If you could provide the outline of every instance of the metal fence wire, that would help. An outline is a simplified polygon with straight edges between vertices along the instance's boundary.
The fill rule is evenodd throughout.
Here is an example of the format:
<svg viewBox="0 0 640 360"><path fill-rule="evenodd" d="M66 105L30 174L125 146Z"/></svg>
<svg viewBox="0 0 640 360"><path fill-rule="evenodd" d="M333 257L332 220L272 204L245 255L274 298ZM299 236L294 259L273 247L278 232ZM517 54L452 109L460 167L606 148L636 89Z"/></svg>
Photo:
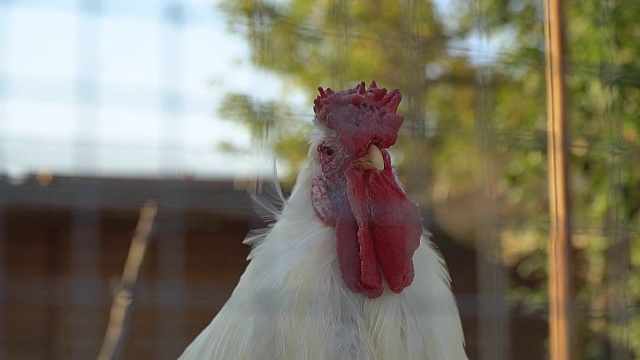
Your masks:
<svg viewBox="0 0 640 360"><path fill-rule="evenodd" d="M94 0L0 2L0 305L0 358L88 359L98 356L140 211L146 200L156 199L158 214L132 295L129 319L116 357L136 359L176 358L227 300L245 266L249 249L240 243L249 230L263 225L253 212L247 190L255 190L257 174L265 172L264 158L255 159L254 148L275 156L284 188L289 189L306 150L316 86L340 89L374 78L380 86L401 88L405 123L393 155L409 196L422 205L425 224L447 261L463 322L468 354L471 359L540 359L551 355L548 323L551 306L548 284L550 275L571 280L569 325L573 330L572 356L583 359L630 359L640 357L640 140L640 55L638 3L613 0L565 4L563 74L566 84L567 143L559 149L567 156L569 253L572 263L566 273L549 274L549 241L553 223L549 196L560 189L549 185L548 142L545 57L561 56L545 49L545 10L544 1L512 1L330 0L321 2L249 0L131 2ZM243 58L230 60L222 78L211 79L194 71L198 49L224 59L230 42L243 41ZM33 26L34 36L25 35L22 21L31 18L52 19L73 37L72 46L46 45L58 33ZM207 130L220 136L202 146L193 146L193 117L210 119ZM135 30L116 47L108 33L121 22ZM126 64L129 58L135 79L119 74L115 62ZM199 76L207 91L194 91L184 79ZM153 50L141 60L130 56L127 51L145 46ZM228 129L244 133L250 144L237 144ZM212 154L229 156L214 165ZM251 69L240 76L233 64ZM249 86L233 85L244 75ZM234 174L228 167L251 169ZM225 29L223 40L212 28Z"/></svg>

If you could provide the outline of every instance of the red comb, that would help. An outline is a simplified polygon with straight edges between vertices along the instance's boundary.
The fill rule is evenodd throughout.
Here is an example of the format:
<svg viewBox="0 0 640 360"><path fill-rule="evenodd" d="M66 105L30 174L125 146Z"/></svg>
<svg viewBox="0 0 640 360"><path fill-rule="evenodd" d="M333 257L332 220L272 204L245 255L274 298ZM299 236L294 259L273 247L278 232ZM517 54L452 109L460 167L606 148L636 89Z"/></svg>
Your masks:
<svg viewBox="0 0 640 360"><path fill-rule="evenodd" d="M316 120L328 128L336 132L340 141L353 156L360 156L365 154L369 144L374 143L381 148L387 148L393 145L397 138L399 129L404 120L403 115L395 114L402 97L398 89L388 92L386 88L378 88L374 80L367 91L364 81L353 88L335 92L330 87L325 90L321 87L317 88L321 94L314 100L314 112L316 116Z"/></svg>

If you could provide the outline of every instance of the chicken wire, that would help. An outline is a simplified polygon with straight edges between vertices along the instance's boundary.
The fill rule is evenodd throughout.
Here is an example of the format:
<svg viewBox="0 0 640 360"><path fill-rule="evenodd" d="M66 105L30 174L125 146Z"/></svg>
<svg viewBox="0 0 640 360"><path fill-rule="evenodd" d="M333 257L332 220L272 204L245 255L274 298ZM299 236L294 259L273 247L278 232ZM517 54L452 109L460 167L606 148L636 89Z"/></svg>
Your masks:
<svg viewBox="0 0 640 360"><path fill-rule="evenodd" d="M401 169L409 194L434 216L426 216L427 228L441 226L462 244L474 250L475 266L467 276L475 278L476 293L457 294L471 357L482 359L506 359L531 350L520 340L527 331L518 321L521 317L545 323L549 309L543 290L533 295L513 286L513 274L538 256L516 258L514 244L528 234L549 232L546 210L505 205L504 197L528 198L517 191L546 191L540 181L523 190L505 183L505 176L518 171L504 166L506 159L523 155L523 164L514 163L510 166L535 166L545 171L544 136L536 126L500 124L505 107L500 89L506 86L501 70L508 69L514 74L524 68L544 73L544 62L521 57L513 48L495 47L495 34L487 14L498 2L476 0L467 4L477 38L473 43L422 42L423 22L418 16L430 3L413 0L401 1L406 30L403 38L382 39L354 27L351 0L331 1L333 27L319 30L308 24L290 21L291 31L310 33L327 42L332 59L345 59L353 42L382 42L390 46L400 43L406 52L399 71L409 83L426 71L424 53L450 52L476 61L471 74L450 74L402 88L406 121L403 139L414 143L421 156L413 157ZM164 149L156 160L168 168L184 161L187 152L172 134L180 130L190 94L178 86L185 70L184 32L187 26L204 26L197 13L207 11L224 12L208 3L162 2L153 13L125 8L113 12L111 3L97 0L69 2L62 11L79 14L76 61L78 77L73 84L78 121L72 148L74 172L81 178L98 173L96 181L69 180L64 200L53 199L42 182L26 182L17 188L7 176L0 192L0 249L20 241L7 231L8 213L22 208L49 209L67 205L70 210L70 254L68 275L56 271L56 246L45 248L50 264L39 272L15 268L15 247L0 254L1 301L16 308L34 303L44 306L44 349L35 356L84 359L96 356L104 332L105 310L111 304L101 252L111 251L105 244L101 214L107 206L129 213L142 203L120 198L108 190L109 174L100 174L95 166L107 145L95 142L96 110L103 106L100 75L107 60L98 50L103 30L100 23L106 17L132 17L162 23L160 83L155 91L162 115L160 140ZM638 6L606 1L599 7L598 64L575 58L566 66L568 80L573 87L584 78L595 80L595 91L602 92L602 109L593 119L606 133L600 138L582 135L590 129L572 128L572 167L583 166L581 153L592 152L602 159L609 207L605 224L581 209L590 195L584 178L574 179L572 226L574 241L583 252L581 241L599 239L605 249L577 267L604 266L604 299L592 299L583 294L576 299L576 323L587 323L588 334L577 334L580 351L587 358L632 359L633 317L638 315L638 300L632 299L632 249L640 233L637 221L625 216L630 198L639 193L625 185L629 164L638 163L640 149L624 139L628 131L622 115L630 105L620 94L623 87L637 90L636 68L620 69L612 13L622 4L635 11ZM188 187L177 177L159 174L156 194L169 209L159 226L152 254L156 278L140 284L141 289L133 301L141 306L133 318L155 324L151 344L133 343L151 358L175 357L193 334L184 331L193 316L186 313L192 309L215 312L207 305L227 292L205 282L190 284L187 280L189 243L186 235L196 227L225 226L187 220L196 200L184 194ZM52 5L39 1L23 4L7 1L0 7L0 75L0 120L0 126L6 125L7 113L1 104L21 86L7 76L12 8L26 6L44 9ZM474 94L470 103L472 119L451 128L434 118L432 93L469 90ZM265 36L272 23L259 9L270 2L252 1L246 3L249 21L231 24L247 34L256 50L270 46L273 40ZM0 358L16 355L21 343L35 346L35 337L12 337L15 320L5 313L0 328ZM437 156L443 147L434 140L441 134L466 140L475 152L457 154L449 165ZM455 196L439 176L451 165L474 178L469 188ZM328 81L334 89L353 85L346 62L330 61ZM282 131L267 107L258 107L262 123L270 123L255 138ZM3 133L0 145L0 161L9 159L8 143L23 141L36 148L40 145L29 138L13 138ZM234 213L250 211L248 206L235 208L227 204L196 204L198 210L214 207ZM308 108L286 113L290 119L306 121L313 115ZM538 116L543 119L545 99L542 93L537 104ZM258 65L268 62L260 51L253 61ZM135 322L129 335L132 340L141 333ZM513 7L528 5L540 2L508 2ZM584 106L573 98L569 108ZM530 215L535 221L513 221ZM250 94L250 100L260 105L261 99ZM48 99L27 99L35 104ZM447 258L451 269L456 259ZM529 174L540 177L540 169Z"/></svg>

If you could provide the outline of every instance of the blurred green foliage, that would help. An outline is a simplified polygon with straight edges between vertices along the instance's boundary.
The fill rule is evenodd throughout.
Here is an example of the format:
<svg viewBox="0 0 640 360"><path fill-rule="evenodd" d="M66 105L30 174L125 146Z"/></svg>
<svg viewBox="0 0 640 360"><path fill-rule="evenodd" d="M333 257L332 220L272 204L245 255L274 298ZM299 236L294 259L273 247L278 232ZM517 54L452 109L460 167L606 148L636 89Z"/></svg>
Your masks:
<svg viewBox="0 0 640 360"><path fill-rule="evenodd" d="M488 181L495 185L498 223L504 259L512 274L509 293L511 301L539 309L546 300L546 249L548 236L545 77L544 60L543 5L541 1L505 0L447 3L450 11L438 12L434 2L415 0L292 0L288 1L224 0L221 5L228 16L230 28L245 35L252 48L252 63L287 79L293 86L308 93L310 106L318 85L341 89L375 78L380 86L401 88L404 98L401 110L407 120L395 153L406 187L423 203L435 207L481 191ZM640 44L640 5L631 0L566 2L567 86L569 97L572 214L575 254L575 280L580 320L579 342L583 358L603 359L628 352L640 356ZM279 156L294 167L306 157L306 122L301 122L286 103L254 103L248 95L230 94L220 111L222 116L245 123L257 139L272 128L277 133L270 138ZM492 51L482 51L481 44L490 44Z"/></svg>

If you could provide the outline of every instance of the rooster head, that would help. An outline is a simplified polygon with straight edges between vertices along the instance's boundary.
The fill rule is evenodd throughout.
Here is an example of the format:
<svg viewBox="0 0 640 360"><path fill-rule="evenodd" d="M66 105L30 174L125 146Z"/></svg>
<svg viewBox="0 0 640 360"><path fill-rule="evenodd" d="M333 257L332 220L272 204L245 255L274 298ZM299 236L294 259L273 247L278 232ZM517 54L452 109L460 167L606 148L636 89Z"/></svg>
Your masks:
<svg viewBox="0 0 640 360"><path fill-rule="evenodd" d="M314 102L315 124L322 134L311 151L319 166L311 187L312 204L316 214L326 225L335 228L337 241L337 256L343 279L350 290L375 298L383 293L383 276L392 291L399 292L412 283L414 275L412 255L418 247L423 230L419 209L416 205L408 200L397 179L387 149L396 142L399 129L405 119L396 112L402 97L398 88L390 92L372 82L368 89L363 81L354 88L336 92L330 89L319 88L320 94Z"/></svg>

